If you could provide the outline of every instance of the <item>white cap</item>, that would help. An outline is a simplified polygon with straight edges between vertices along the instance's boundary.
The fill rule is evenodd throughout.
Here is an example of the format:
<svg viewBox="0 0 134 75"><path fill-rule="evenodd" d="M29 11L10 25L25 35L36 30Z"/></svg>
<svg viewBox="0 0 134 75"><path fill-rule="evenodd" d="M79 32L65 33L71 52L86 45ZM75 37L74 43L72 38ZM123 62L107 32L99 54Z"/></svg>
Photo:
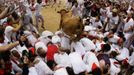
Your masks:
<svg viewBox="0 0 134 75"><path fill-rule="evenodd" d="M47 53L47 49L46 45L42 42L37 42L35 45L36 52L37 54L37 49L39 48L43 48Z"/></svg>
<svg viewBox="0 0 134 75"><path fill-rule="evenodd" d="M59 36L53 36L52 39L52 43L57 44L55 43L61 42L61 40Z"/></svg>
<svg viewBox="0 0 134 75"><path fill-rule="evenodd" d="M41 35L44 37L51 36L53 36L53 33L50 31L47 30L43 31Z"/></svg>

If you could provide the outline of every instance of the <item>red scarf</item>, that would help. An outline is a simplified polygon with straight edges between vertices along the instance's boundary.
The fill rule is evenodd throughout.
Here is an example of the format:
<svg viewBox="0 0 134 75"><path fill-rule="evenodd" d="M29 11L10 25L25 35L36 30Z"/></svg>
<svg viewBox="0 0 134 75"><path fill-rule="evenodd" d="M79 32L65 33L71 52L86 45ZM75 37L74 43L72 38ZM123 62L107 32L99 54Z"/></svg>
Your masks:
<svg viewBox="0 0 134 75"><path fill-rule="evenodd" d="M130 17L128 17L126 21L127 22L132 18Z"/></svg>

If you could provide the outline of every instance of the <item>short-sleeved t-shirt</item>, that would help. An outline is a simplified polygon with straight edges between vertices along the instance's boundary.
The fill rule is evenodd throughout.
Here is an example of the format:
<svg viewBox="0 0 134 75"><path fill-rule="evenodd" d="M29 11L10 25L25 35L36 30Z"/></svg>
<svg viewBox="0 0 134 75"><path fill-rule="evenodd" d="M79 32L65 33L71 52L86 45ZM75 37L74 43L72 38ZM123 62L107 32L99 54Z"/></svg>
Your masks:
<svg viewBox="0 0 134 75"><path fill-rule="evenodd" d="M11 26L7 26L5 29L5 35L10 42L11 40L11 36L13 32L12 30L15 29Z"/></svg>

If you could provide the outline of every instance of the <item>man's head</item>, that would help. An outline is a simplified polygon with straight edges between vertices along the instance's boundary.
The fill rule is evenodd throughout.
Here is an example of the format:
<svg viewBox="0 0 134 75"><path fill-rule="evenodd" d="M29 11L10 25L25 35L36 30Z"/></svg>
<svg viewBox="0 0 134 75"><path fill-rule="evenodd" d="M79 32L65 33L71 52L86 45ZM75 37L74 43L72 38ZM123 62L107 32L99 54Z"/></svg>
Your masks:
<svg viewBox="0 0 134 75"><path fill-rule="evenodd" d="M46 51L41 47L37 49L37 54L40 56L45 58L46 54Z"/></svg>
<svg viewBox="0 0 134 75"><path fill-rule="evenodd" d="M11 52L13 59L18 60L16 59L20 59L20 54L15 50L14 50Z"/></svg>
<svg viewBox="0 0 134 75"><path fill-rule="evenodd" d="M115 7L112 11L112 16L115 17L117 16L118 11Z"/></svg>

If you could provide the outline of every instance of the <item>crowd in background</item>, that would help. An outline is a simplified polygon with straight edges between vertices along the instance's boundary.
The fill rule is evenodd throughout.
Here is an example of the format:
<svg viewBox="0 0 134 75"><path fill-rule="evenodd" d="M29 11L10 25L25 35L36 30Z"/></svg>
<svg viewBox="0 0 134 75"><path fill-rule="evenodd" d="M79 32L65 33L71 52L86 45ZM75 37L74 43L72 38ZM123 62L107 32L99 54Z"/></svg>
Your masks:
<svg viewBox="0 0 134 75"><path fill-rule="evenodd" d="M134 0L66 0L66 9L72 12L73 16L79 16L83 20L84 28L79 40L75 41L71 40L62 30L59 30L54 33L48 30L42 31L44 32L38 33L40 24L41 28L45 29L44 24L44 20L41 11L43 8L43 6L49 5L50 0L0 0L0 75L133 75L134 73ZM59 0L51 0L55 3ZM35 18L35 23L34 25L33 18Z"/></svg>

